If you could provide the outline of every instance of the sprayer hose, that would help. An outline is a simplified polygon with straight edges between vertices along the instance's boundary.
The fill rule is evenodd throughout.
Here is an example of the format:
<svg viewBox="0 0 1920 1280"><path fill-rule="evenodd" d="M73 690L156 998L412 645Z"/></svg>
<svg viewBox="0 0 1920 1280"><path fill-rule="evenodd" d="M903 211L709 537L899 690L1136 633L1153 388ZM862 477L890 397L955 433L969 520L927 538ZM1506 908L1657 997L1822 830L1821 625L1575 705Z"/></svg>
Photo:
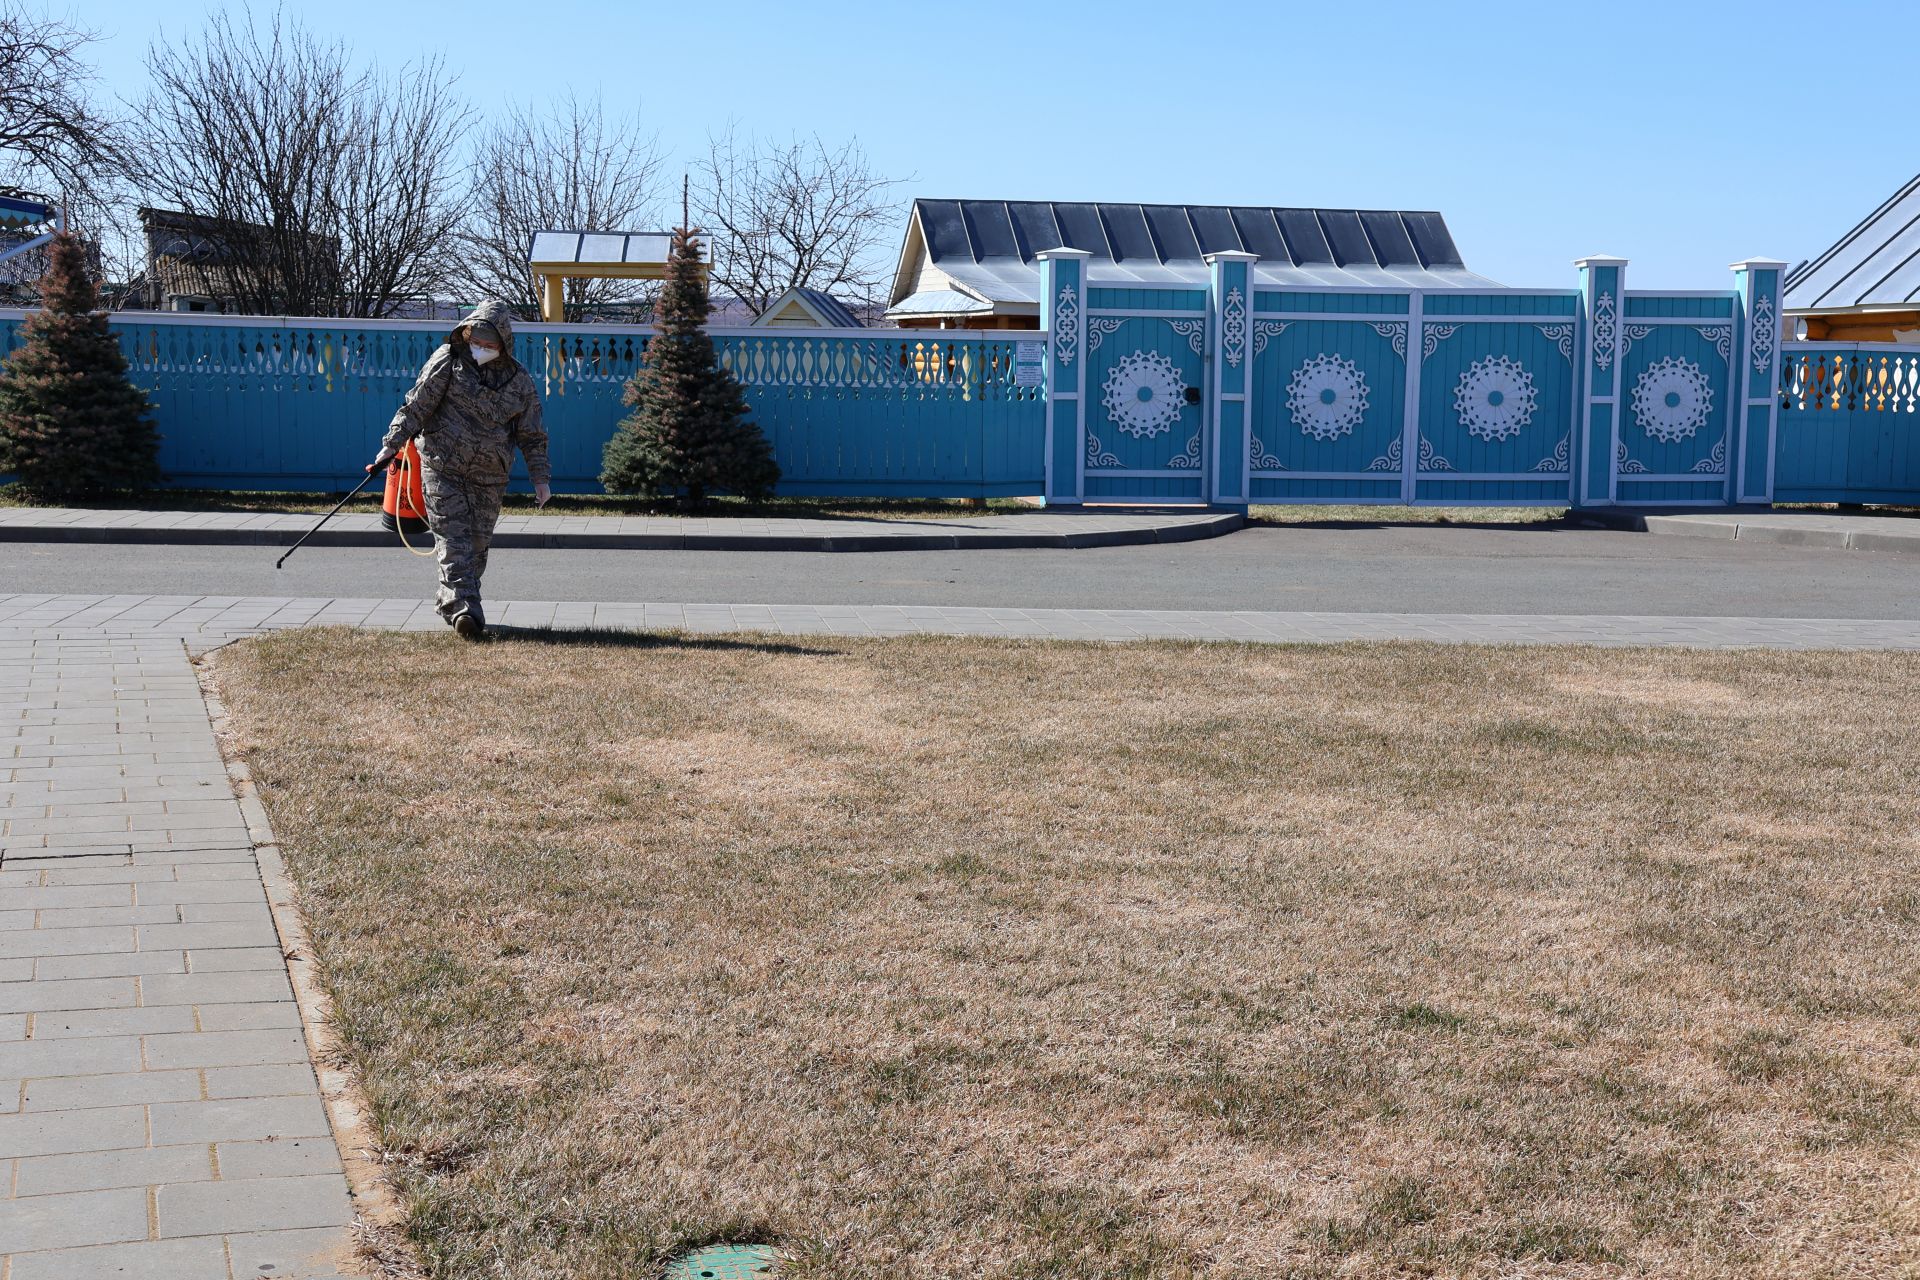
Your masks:
<svg viewBox="0 0 1920 1280"><path fill-rule="evenodd" d="M400 474L400 501L395 505L403 509L410 504L412 464L405 449L395 458ZM434 554L434 547L417 548L409 541L405 527L407 517L396 512L394 520L394 527L404 548L415 556L428 557Z"/></svg>

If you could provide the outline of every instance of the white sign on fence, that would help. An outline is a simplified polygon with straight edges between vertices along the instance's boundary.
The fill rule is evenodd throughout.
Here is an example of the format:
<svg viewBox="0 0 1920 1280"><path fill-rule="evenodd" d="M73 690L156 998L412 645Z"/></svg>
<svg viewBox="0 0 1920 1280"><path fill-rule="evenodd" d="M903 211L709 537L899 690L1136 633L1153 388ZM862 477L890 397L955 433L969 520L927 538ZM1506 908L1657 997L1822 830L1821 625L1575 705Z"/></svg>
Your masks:
<svg viewBox="0 0 1920 1280"><path fill-rule="evenodd" d="M1016 345L1014 372L1014 382L1017 387L1032 387L1044 385L1046 346L1043 342L1020 341Z"/></svg>

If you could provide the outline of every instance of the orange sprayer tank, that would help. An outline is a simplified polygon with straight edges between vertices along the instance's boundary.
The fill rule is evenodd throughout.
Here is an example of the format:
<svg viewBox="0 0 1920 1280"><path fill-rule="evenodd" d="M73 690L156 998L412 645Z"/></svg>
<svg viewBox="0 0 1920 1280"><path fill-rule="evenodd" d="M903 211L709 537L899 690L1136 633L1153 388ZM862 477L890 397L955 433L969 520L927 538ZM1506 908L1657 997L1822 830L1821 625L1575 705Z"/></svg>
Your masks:
<svg viewBox="0 0 1920 1280"><path fill-rule="evenodd" d="M420 460L414 443L410 440L388 468L382 505L382 526L409 535L419 535L427 532Z"/></svg>

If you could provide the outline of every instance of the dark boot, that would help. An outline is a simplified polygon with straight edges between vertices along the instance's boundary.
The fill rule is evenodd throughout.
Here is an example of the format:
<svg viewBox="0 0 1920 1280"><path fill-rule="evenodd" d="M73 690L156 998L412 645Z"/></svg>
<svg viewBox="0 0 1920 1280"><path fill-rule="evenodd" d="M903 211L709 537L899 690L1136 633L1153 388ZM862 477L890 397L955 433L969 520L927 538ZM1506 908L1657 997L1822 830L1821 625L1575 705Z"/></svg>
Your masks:
<svg viewBox="0 0 1920 1280"><path fill-rule="evenodd" d="M452 624L456 634L465 639L473 641L483 640L488 638L484 622L478 613L471 611L464 611L453 617Z"/></svg>

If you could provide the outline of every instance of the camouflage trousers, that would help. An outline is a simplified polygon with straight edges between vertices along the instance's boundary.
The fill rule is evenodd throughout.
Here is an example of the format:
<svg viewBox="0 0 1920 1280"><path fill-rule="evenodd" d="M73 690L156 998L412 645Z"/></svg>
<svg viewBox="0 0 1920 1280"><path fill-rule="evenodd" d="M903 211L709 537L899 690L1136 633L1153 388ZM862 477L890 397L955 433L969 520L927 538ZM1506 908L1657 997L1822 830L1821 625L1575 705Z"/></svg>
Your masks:
<svg viewBox="0 0 1920 1280"><path fill-rule="evenodd" d="M484 624L480 593L481 580L486 567L490 544L502 507L504 485L470 482L425 468L422 475L427 522L433 534L439 574L436 608L447 620L467 611Z"/></svg>

